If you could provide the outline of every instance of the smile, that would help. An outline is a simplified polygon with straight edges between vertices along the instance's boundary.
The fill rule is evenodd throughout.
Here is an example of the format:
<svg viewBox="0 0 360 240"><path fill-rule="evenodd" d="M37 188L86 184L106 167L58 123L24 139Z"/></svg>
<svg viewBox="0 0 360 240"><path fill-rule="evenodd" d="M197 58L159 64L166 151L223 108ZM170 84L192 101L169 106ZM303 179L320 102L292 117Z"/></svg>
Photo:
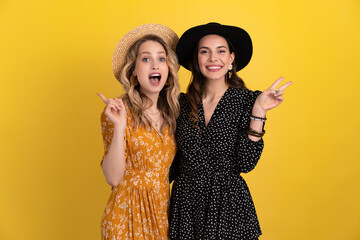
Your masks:
<svg viewBox="0 0 360 240"><path fill-rule="evenodd" d="M210 66L206 66L207 69L211 71L217 71L221 69L222 67L223 66L215 65L217 66L212 65Z"/></svg>

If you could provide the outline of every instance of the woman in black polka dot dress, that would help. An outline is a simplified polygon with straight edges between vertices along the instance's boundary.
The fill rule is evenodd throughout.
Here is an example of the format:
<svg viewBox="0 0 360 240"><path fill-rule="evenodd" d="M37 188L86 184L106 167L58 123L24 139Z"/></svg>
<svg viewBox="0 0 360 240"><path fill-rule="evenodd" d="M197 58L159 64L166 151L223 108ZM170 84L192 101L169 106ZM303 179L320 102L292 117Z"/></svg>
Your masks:
<svg viewBox="0 0 360 240"><path fill-rule="evenodd" d="M170 181L174 180L171 198L170 221L170 238L187 240L196 239L244 239L249 240L258 239L261 232L255 209L247 184L240 174L251 171L256 165L262 153L265 116L267 111L279 105L283 100L283 90L292 83L290 82L276 88L283 78L278 79L270 88L262 92L248 90L242 80L235 73L245 67L250 60L252 53L252 44L249 35L241 28L213 23L197 26L186 31L180 39L177 48L177 52L180 64L193 72L187 94L182 94L180 98L181 112L177 122L176 138L178 145L178 152L171 168Z"/></svg>

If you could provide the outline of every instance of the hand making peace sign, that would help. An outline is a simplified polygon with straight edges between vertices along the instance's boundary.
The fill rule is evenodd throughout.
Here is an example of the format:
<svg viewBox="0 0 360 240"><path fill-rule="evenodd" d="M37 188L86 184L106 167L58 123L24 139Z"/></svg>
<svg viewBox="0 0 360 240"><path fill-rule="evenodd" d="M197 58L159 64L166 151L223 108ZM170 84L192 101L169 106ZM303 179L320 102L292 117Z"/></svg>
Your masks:
<svg viewBox="0 0 360 240"><path fill-rule="evenodd" d="M275 81L271 86L260 94L257 98L254 104L254 108L259 108L266 113L268 111L280 105L280 104L284 99L283 97L284 91L287 87L293 84L293 82L288 82L276 89L277 87L284 78L285 77L281 77Z"/></svg>

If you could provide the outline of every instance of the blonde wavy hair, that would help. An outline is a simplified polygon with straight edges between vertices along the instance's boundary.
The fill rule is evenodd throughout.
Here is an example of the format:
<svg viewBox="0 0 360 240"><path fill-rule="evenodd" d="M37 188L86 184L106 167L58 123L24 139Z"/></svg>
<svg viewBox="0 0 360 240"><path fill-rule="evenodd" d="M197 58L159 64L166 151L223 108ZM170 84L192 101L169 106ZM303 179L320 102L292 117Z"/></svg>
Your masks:
<svg viewBox="0 0 360 240"><path fill-rule="evenodd" d="M179 114L180 108L178 100L180 89L177 73L179 69L178 61L175 53L161 38L155 35L146 35L131 45L126 55L125 61L121 68L118 80L123 86L126 93L121 97L124 103L129 109L134 123L136 127L140 126L141 127L151 128L151 119L145 114L143 104L144 99L151 101L147 96L140 91L139 84L134 84L132 78L133 72L141 44L147 41L154 41L160 43L166 51L166 61L169 68L169 72L167 80L163 88L159 94L159 98L157 102L157 106L163 119L163 122L160 128L162 132L165 127L169 126L170 133L174 134L176 129L176 120Z"/></svg>

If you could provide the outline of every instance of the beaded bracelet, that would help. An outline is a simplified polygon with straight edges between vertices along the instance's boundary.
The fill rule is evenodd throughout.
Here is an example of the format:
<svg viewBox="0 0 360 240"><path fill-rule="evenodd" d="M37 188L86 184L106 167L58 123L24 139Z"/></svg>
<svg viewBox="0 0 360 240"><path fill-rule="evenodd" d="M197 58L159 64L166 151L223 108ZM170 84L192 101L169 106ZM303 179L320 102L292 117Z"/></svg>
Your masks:
<svg viewBox="0 0 360 240"><path fill-rule="evenodd" d="M264 122L268 119L266 117L264 118L252 115L250 117L251 120L256 120Z"/></svg>
<svg viewBox="0 0 360 240"><path fill-rule="evenodd" d="M265 130L261 131L263 132L258 132L249 127L250 128L246 129L246 133L249 135L256 137L261 137L265 134Z"/></svg>

